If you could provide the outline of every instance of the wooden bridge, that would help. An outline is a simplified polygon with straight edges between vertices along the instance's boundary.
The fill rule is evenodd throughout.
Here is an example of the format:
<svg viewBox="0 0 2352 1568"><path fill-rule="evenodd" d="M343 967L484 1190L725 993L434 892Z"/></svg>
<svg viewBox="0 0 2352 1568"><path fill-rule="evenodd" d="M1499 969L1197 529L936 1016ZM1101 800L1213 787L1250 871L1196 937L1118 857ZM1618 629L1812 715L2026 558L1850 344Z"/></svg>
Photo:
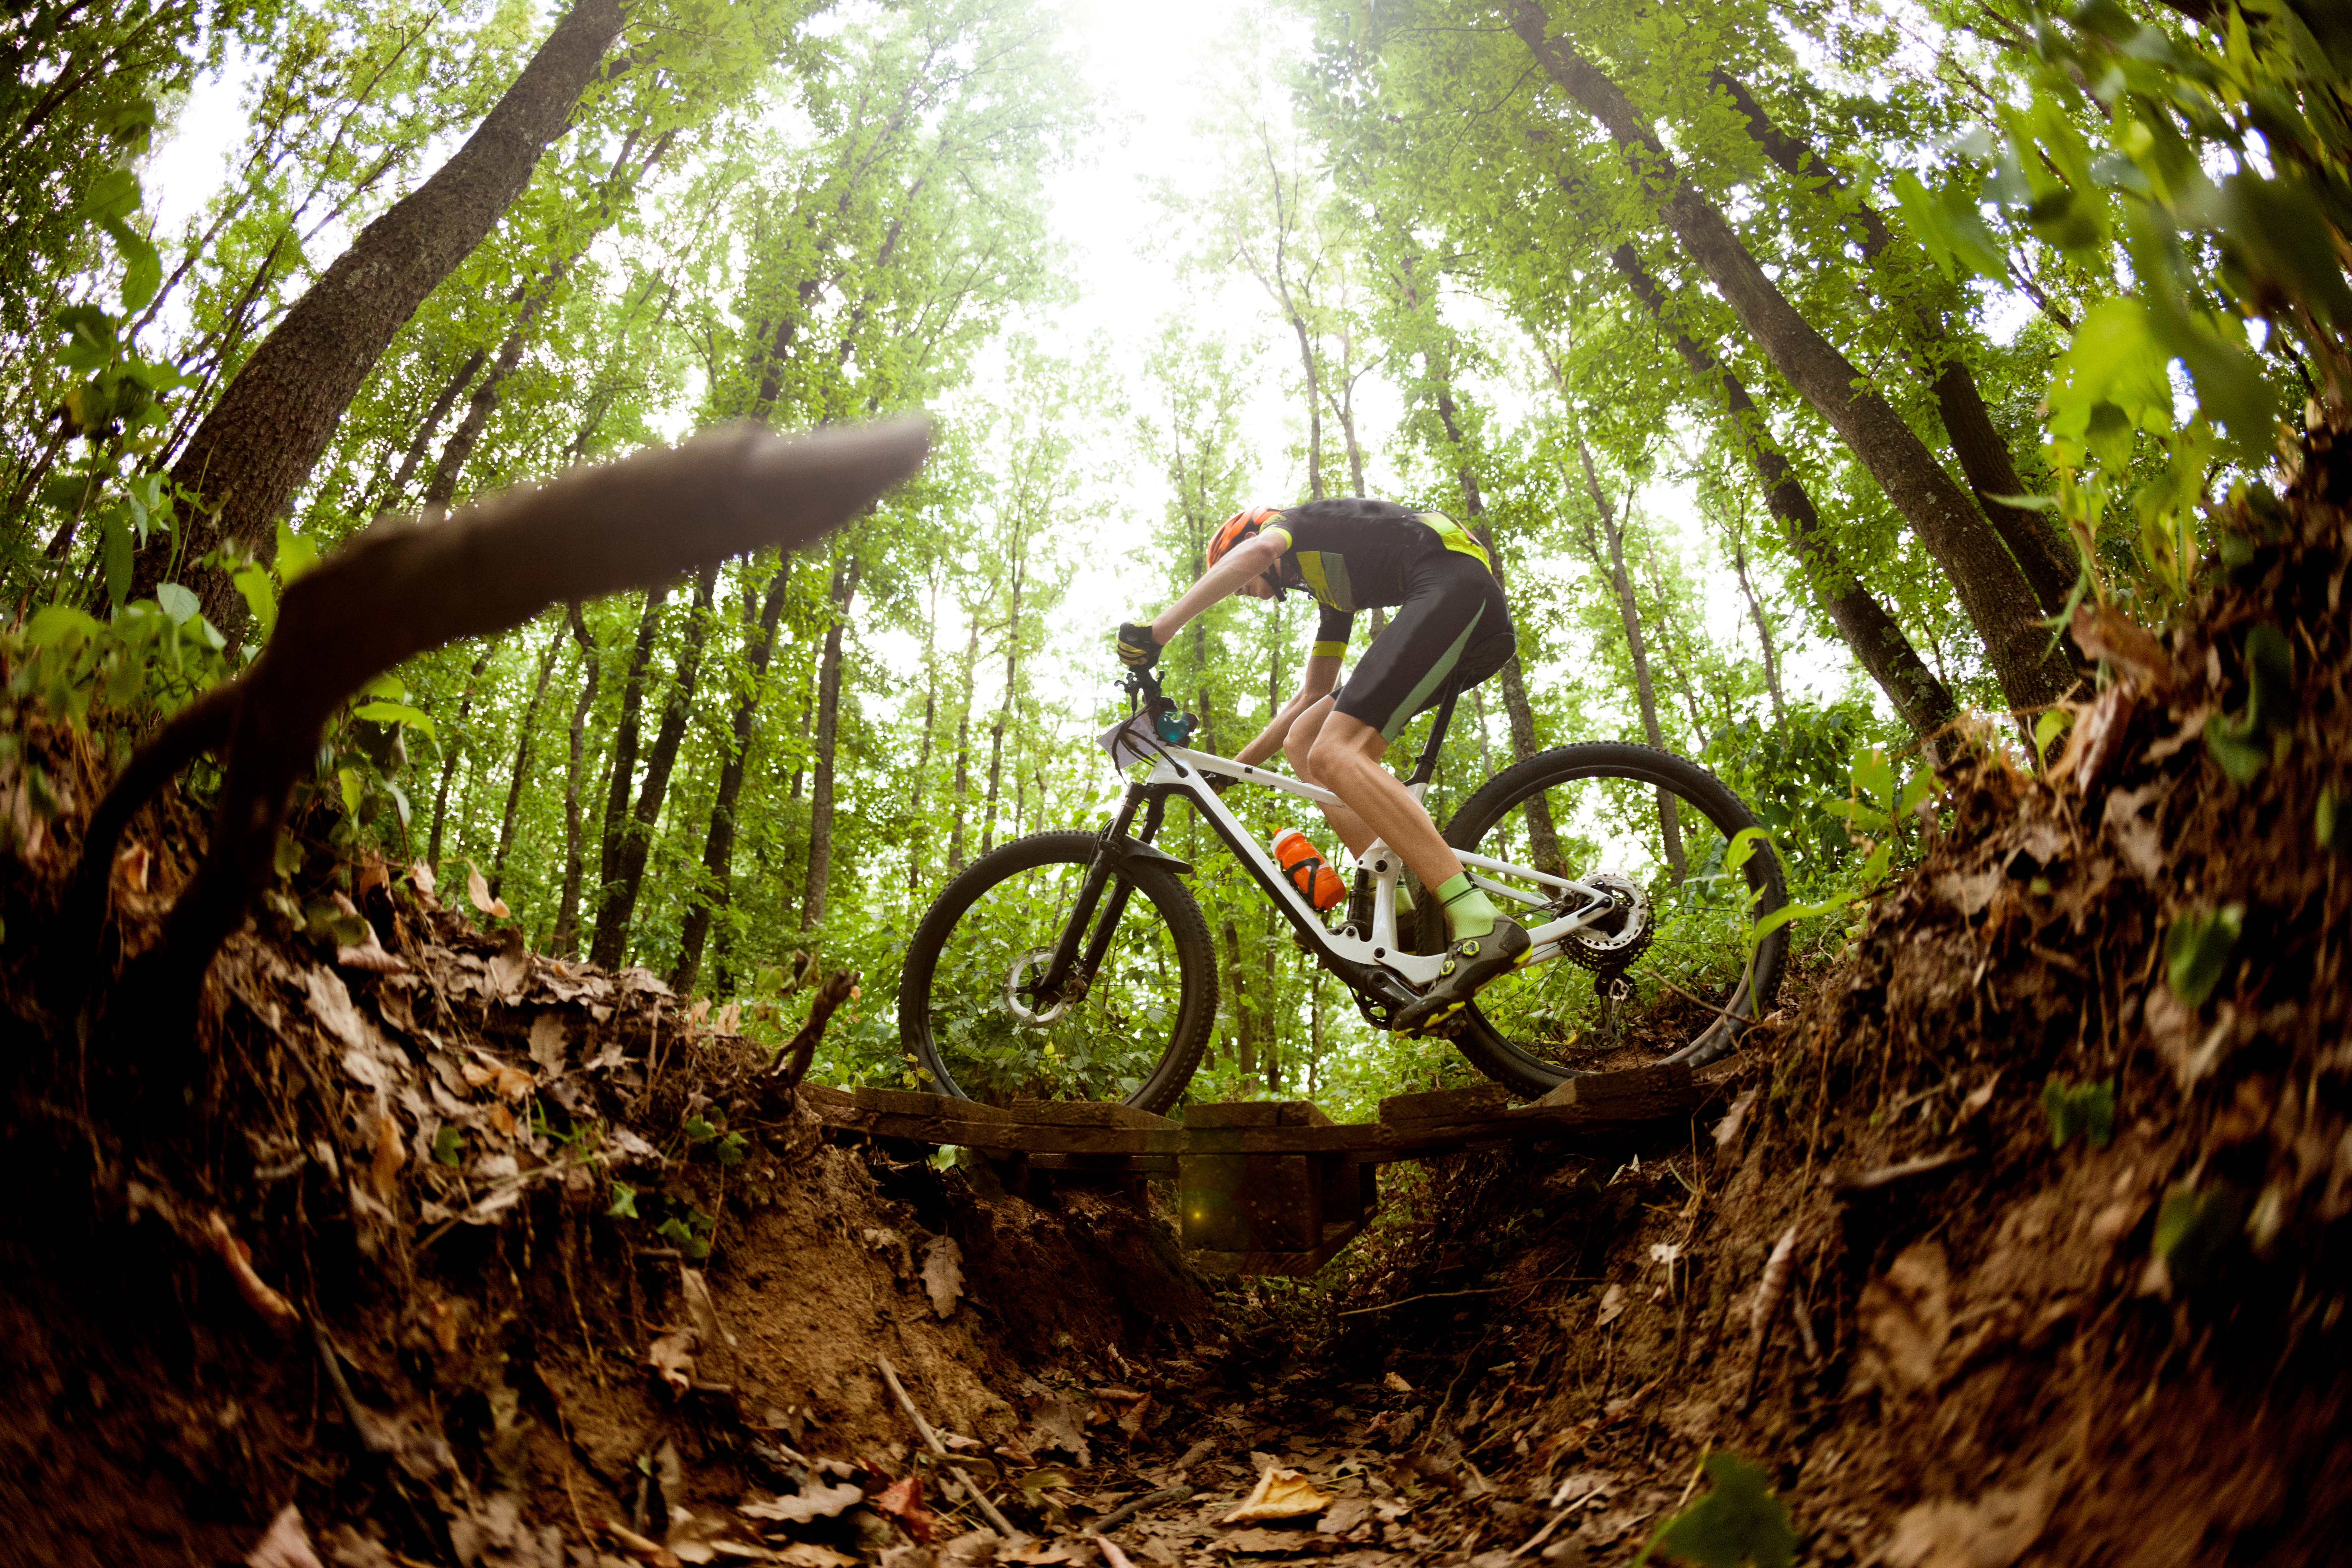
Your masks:
<svg viewBox="0 0 2352 1568"><path fill-rule="evenodd" d="M1575 1077L1533 1104L1512 1108L1499 1085L1410 1094L1385 1099L1373 1123L1337 1124L1306 1100L1187 1105L1181 1122L1118 1103L1021 1100L1003 1107L918 1092L866 1088L847 1091L804 1084L802 1090L831 1130L880 1139L971 1149L992 1156L1017 1186L1034 1172L1175 1180L1182 1241L1200 1267L1215 1273L1307 1275L1322 1267L1364 1227L1377 1206L1375 1167L1387 1163L1620 1129L1696 1111L1712 1088L1679 1064Z"/></svg>

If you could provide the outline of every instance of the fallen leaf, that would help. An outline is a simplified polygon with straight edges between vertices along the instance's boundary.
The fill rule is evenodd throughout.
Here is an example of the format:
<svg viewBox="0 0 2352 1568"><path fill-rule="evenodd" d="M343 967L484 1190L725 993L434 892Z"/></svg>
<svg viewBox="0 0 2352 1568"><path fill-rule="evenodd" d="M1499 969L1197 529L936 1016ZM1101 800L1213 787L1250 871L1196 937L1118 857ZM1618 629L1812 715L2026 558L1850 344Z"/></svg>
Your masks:
<svg viewBox="0 0 2352 1568"><path fill-rule="evenodd" d="M681 1329L656 1339L647 1351L646 1363L677 1392L686 1393L692 1386L698 1337L692 1329Z"/></svg>
<svg viewBox="0 0 2352 1568"><path fill-rule="evenodd" d="M299 1321L299 1313L289 1300L261 1279L250 1263L250 1249L232 1234L225 1218L216 1210L208 1216L205 1230L207 1237L229 1270L241 1294L257 1312L281 1327L290 1327Z"/></svg>
<svg viewBox="0 0 2352 1568"><path fill-rule="evenodd" d="M777 1549L775 1560L802 1568L859 1568L861 1559L814 1542L795 1542Z"/></svg>
<svg viewBox="0 0 2352 1568"><path fill-rule="evenodd" d="M298 1508L290 1502L275 1515L263 1537L243 1559L246 1568L324 1568L313 1548Z"/></svg>
<svg viewBox="0 0 2352 1568"><path fill-rule="evenodd" d="M429 1312L434 1338L445 1354L453 1354L458 1347L458 1321L456 1307L446 1300L436 1300L430 1305Z"/></svg>
<svg viewBox="0 0 2352 1568"><path fill-rule="evenodd" d="M1079 1543L1066 1542L1046 1544L1024 1537L1018 1537L997 1551L998 1563L1040 1566L1066 1563L1080 1563L1086 1561L1087 1547Z"/></svg>
<svg viewBox="0 0 2352 1568"><path fill-rule="evenodd" d="M370 1180L377 1196L388 1205L396 1192L398 1173L406 1158L397 1121L390 1114L376 1117L374 1141L370 1170Z"/></svg>
<svg viewBox="0 0 2352 1568"><path fill-rule="evenodd" d="M1339 1500L1330 1506L1317 1526L1318 1533L1343 1536L1371 1520L1373 1510L1372 1499L1357 1497Z"/></svg>
<svg viewBox="0 0 2352 1568"><path fill-rule="evenodd" d="M2055 1489L2046 1471L2019 1488L1988 1491L1972 1503L1947 1500L1924 1502L1909 1510L1897 1520L1894 1532L1878 1555L1892 1568L2011 1568L2036 1542L2048 1519Z"/></svg>
<svg viewBox="0 0 2352 1568"><path fill-rule="evenodd" d="M407 870L413 885L419 893L429 900L436 892L436 880L431 867L425 861L421 859L413 863Z"/></svg>
<svg viewBox="0 0 2352 1568"><path fill-rule="evenodd" d="M1596 1328L1607 1326L1623 1314L1628 1304L1628 1293L1622 1285L1612 1283L1603 1292L1595 1323Z"/></svg>
<svg viewBox="0 0 2352 1568"><path fill-rule="evenodd" d="M855 1483L845 1482L832 1485L818 1483L795 1497L777 1499L772 1501L740 1503L737 1508L744 1516L757 1520L790 1523L806 1523L815 1519L835 1517L864 1500L864 1490Z"/></svg>
<svg viewBox="0 0 2352 1568"><path fill-rule="evenodd" d="M932 1541L933 1528L932 1517L924 1503L921 1482L919 1477L909 1473L871 1499L871 1505L878 1510L895 1516L919 1543L927 1545Z"/></svg>
<svg viewBox="0 0 2352 1568"><path fill-rule="evenodd" d="M502 899L495 899L490 894L487 879L478 867L468 861L467 892L470 900L478 911L499 919L509 918L510 910Z"/></svg>
<svg viewBox="0 0 2352 1568"><path fill-rule="evenodd" d="M146 890L153 858L152 852L145 845L134 842L122 849L115 859L115 875L128 888L138 892Z"/></svg>
<svg viewBox="0 0 2352 1568"><path fill-rule="evenodd" d="M1246 1529L1230 1532L1208 1543L1210 1551L1223 1551L1258 1554L1296 1554L1312 1539L1311 1535L1303 1541L1298 1532L1260 1529Z"/></svg>
<svg viewBox="0 0 2352 1568"><path fill-rule="evenodd" d="M338 890L331 895L341 913L358 921L362 934L362 942L338 945L335 963L341 966L379 973L405 973L410 968L406 962L384 949L372 922L365 918L349 897Z"/></svg>
<svg viewBox="0 0 2352 1568"><path fill-rule="evenodd" d="M1276 1466L1266 1466L1251 1493L1234 1509L1222 1517L1220 1523L1231 1524L1266 1520L1300 1518L1318 1514L1336 1501L1333 1496L1319 1489L1298 1470Z"/></svg>
<svg viewBox="0 0 2352 1568"><path fill-rule="evenodd" d="M1397 1373L1391 1371L1383 1377L1383 1384L1389 1391L1404 1395L1411 1395L1414 1391L1412 1385Z"/></svg>
<svg viewBox="0 0 2352 1568"><path fill-rule="evenodd" d="M1871 1342L1864 1356L1864 1368L1874 1373L1880 1387L1895 1394L1926 1387L1934 1381L1937 1362L1950 1336L1949 1271L1942 1247L1930 1240L1914 1244L1896 1258L1885 1275L1864 1285L1858 1305L1858 1317Z"/></svg>
<svg viewBox="0 0 2352 1568"><path fill-rule="evenodd" d="M921 1279L937 1317L944 1321L951 1315L963 1291L960 1247L951 1237L934 1237L923 1246Z"/></svg>
<svg viewBox="0 0 2352 1568"><path fill-rule="evenodd" d="M719 1033L730 1035L738 1033L741 1014L741 1003L730 1002L717 1012L713 1021L714 1030Z"/></svg>
<svg viewBox="0 0 2352 1568"><path fill-rule="evenodd" d="M1032 1400L1031 1424L1022 1437L1023 1445L1034 1454L1055 1449L1068 1454L1082 1468L1091 1463L1090 1447L1084 1430L1084 1409L1063 1396L1046 1391Z"/></svg>
<svg viewBox="0 0 2352 1568"><path fill-rule="evenodd" d="M528 1054L547 1078L555 1078L564 1070L569 1043L569 1032L562 1015L552 1010L541 1012L533 1020L528 1041Z"/></svg>
<svg viewBox="0 0 2352 1568"><path fill-rule="evenodd" d="M597 1527L632 1557L655 1568L683 1568L682 1561L662 1545L614 1521L604 1520L597 1521Z"/></svg>

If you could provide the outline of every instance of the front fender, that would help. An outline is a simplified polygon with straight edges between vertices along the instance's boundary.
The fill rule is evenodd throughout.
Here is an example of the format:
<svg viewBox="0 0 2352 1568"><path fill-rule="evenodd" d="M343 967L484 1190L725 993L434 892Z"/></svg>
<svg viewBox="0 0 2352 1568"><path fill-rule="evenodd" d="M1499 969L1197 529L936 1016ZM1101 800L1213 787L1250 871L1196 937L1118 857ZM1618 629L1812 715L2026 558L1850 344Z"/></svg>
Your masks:
<svg viewBox="0 0 2352 1568"><path fill-rule="evenodd" d="M1144 865L1156 865L1176 875L1189 875L1194 871L1193 864L1138 840L1121 837L1107 841L1104 851L1115 866L1123 870Z"/></svg>

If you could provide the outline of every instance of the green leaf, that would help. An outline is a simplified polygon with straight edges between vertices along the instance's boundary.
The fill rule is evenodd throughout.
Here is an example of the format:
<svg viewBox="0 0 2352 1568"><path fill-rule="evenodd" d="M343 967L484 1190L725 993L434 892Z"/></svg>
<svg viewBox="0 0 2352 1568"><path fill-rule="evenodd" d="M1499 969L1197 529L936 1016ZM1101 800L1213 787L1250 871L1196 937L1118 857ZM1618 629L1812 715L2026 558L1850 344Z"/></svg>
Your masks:
<svg viewBox="0 0 2352 1568"><path fill-rule="evenodd" d="M94 179L68 216L76 220L120 220L137 211L141 203L141 189L135 174L130 168L119 167L106 172Z"/></svg>
<svg viewBox="0 0 2352 1568"><path fill-rule="evenodd" d="M2115 1121L2116 1080L2112 1079L2079 1086L2070 1085L2053 1075L2046 1081L2041 1102L2051 1125L2053 1148L2062 1147L2079 1131L2084 1134L2094 1148L2105 1149L2112 1140Z"/></svg>
<svg viewBox="0 0 2352 1568"><path fill-rule="evenodd" d="M336 776L347 815L355 816L359 814L364 791L356 771L349 766L337 770Z"/></svg>
<svg viewBox="0 0 2352 1568"><path fill-rule="evenodd" d="M96 635L102 629L101 624L87 613L74 606L60 604L46 606L32 616L26 627L26 637L29 645L37 647L54 647L68 640L82 640Z"/></svg>
<svg viewBox="0 0 2352 1568"><path fill-rule="evenodd" d="M407 695L404 685L397 675L388 670L373 678L359 688L360 695L396 701L405 700Z"/></svg>
<svg viewBox="0 0 2352 1568"><path fill-rule="evenodd" d="M262 637L265 640L274 627L277 612L277 595L275 585L268 571L257 563L248 562L232 572L232 582L245 599Z"/></svg>
<svg viewBox="0 0 2352 1568"><path fill-rule="evenodd" d="M637 1189L625 1183L614 1180L612 1184L613 1201L606 1213L609 1217L635 1219L640 1217L636 1207Z"/></svg>
<svg viewBox="0 0 2352 1568"><path fill-rule="evenodd" d="M362 704L352 710L355 717L374 722L403 725L418 730L429 738L436 738L433 721L422 710L407 703L379 700Z"/></svg>
<svg viewBox="0 0 2352 1568"><path fill-rule="evenodd" d="M445 1123L436 1133L432 1149L433 1159L438 1163L454 1168L460 1163L464 1142L461 1131L457 1125Z"/></svg>
<svg viewBox="0 0 2352 1568"><path fill-rule="evenodd" d="M2196 910L2179 917L2168 930L2164 942L2168 984L2178 999L2191 1010L2204 1005L2224 977L2242 928L2244 904L2233 902L2214 910Z"/></svg>
<svg viewBox="0 0 2352 1568"><path fill-rule="evenodd" d="M110 605L119 611L127 592L132 570L133 557L132 531L129 519L120 507L108 507L101 511L103 565L106 587Z"/></svg>
<svg viewBox="0 0 2352 1568"><path fill-rule="evenodd" d="M294 533L282 518L277 524L275 566L280 582L289 587L315 566L320 555L314 540Z"/></svg>
<svg viewBox="0 0 2352 1568"><path fill-rule="evenodd" d="M157 604L176 626L184 626L201 611L200 603L194 592L180 584L167 582L158 585L156 592Z"/></svg>
<svg viewBox="0 0 2352 1568"><path fill-rule="evenodd" d="M163 274L157 247L143 237L127 229L114 234L117 248L124 260L124 273L120 288L121 302L126 311L138 311L152 301L160 288Z"/></svg>
<svg viewBox="0 0 2352 1568"><path fill-rule="evenodd" d="M2159 1207L2153 1237L2153 1250L2176 1283L2193 1288L2210 1279L2236 1237L2242 1204L2235 1188L2224 1181L2201 1190L2185 1186L2173 1188Z"/></svg>
<svg viewBox="0 0 2352 1568"><path fill-rule="evenodd" d="M2346 798L2338 795L2333 786L2324 786L2319 793L2315 814L2315 837L2319 847L2342 855L2352 854L2352 816L2347 816Z"/></svg>
<svg viewBox="0 0 2352 1568"><path fill-rule="evenodd" d="M724 1166L733 1166L740 1163L744 1158L749 1140L740 1132L730 1131L718 1140L714 1151L720 1164Z"/></svg>
<svg viewBox="0 0 2352 1568"><path fill-rule="evenodd" d="M1654 1552L1709 1568L1740 1568L1743 1563L1759 1568L1787 1568L1793 1562L1796 1539L1786 1505L1771 1493L1763 1469L1733 1453L1710 1453L1701 1463L1713 1486L1709 1491L1661 1526L1634 1562L1646 1563Z"/></svg>

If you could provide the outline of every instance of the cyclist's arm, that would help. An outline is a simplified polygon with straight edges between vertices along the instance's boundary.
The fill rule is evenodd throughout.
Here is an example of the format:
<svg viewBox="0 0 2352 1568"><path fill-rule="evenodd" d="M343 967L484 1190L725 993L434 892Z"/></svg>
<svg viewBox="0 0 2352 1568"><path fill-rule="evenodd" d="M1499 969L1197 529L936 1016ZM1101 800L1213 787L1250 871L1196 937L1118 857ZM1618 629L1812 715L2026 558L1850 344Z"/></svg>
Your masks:
<svg viewBox="0 0 2352 1568"><path fill-rule="evenodd" d="M1287 531L1271 525L1231 552L1191 587L1174 605L1160 613L1150 624L1152 636L1163 647L1172 642L1181 628L1202 613L1239 590L1243 584L1270 569L1291 545Z"/></svg>
<svg viewBox="0 0 2352 1568"><path fill-rule="evenodd" d="M1271 756L1282 748L1290 728L1299 715L1329 694L1336 686L1346 649L1352 615L1325 607L1315 640L1304 667L1297 693L1275 714L1264 730L1234 756L1235 761L1252 764Z"/></svg>

